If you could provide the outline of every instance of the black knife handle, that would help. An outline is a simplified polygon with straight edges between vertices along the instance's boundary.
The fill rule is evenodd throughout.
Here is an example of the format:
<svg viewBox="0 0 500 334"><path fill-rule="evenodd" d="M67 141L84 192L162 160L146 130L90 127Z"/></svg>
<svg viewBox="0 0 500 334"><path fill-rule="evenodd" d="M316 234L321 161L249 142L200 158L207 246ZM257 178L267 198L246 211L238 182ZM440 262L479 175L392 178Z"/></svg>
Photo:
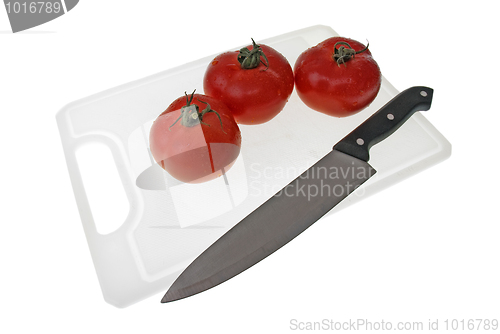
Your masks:
<svg viewBox="0 0 500 334"><path fill-rule="evenodd" d="M393 133L413 115L417 111L424 111L430 109L433 95L433 89L421 86L416 86L407 89L401 92L355 129L335 145L334 149L365 161L369 161L369 151L372 146L385 139Z"/></svg>

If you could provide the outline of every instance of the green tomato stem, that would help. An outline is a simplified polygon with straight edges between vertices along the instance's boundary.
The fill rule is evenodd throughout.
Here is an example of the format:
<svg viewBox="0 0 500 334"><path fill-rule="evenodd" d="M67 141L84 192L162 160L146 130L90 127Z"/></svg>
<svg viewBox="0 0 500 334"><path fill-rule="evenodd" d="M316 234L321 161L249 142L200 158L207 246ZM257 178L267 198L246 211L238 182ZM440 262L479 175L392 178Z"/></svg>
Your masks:
<svg viewBox="0 0 500 334"><path fill-rule="evenodd" d="M210 105L206 102L202 101L198 99L198 101L203 103L207 105L205 109L200 113L199 108L196 104L191 104L194 97L195 89L189 98L185 91L186 99L186 105L181 108L181 114L173 124L169 128L169 132L173 126L181 119L181 126L191 127L195 126L201 123L207 126L211 126L203 121L203 116L208 113L211 112L215 113L219 119L222 129L224 133L222 120L218 112L214 110L212 110Z"/></svg>
<svg viewBox="0 0 500 334"><path fill-rule="evenodd" d="M338 41L334 46L334 51L333 58L336 62L339 67L341 63L345 65L346 67L346 62L354 58L355 55L364 52L368 49L369 44L369 42L365 48L359 51L355 51L348 43L343 41ZM337 50L337 45L342 45L338 48Z"/></svg>
<svg viewBox="0 0 500 334"><path fill-rule="evenodd" d="M260 45L256 44L252 37L253 48L250 51L247 47L241 48L237 58L241 65L241 69L252 69L257 67L261 63L265 65L267 70L269 67L269 62L267 58ZM264 58L265 62L261 60L261 57Z"/></svg>

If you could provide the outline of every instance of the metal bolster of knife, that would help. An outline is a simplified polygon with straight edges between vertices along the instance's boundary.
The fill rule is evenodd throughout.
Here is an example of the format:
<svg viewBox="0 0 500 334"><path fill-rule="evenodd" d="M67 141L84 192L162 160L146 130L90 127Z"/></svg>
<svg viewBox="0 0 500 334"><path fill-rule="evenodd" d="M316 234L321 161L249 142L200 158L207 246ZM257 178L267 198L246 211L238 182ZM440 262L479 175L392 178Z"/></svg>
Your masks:
<svg viewBox="0 0 500 334"><path fill-rule="evenodd" d="M346 136L332 148L336 150L350 155L364 161L369 161L369 151L371 147L391 135L417 111L425 111L430 109L433 95L433 89L422 86L416 86L407 89L398 94L397 97L404 97L399 99L394 98L376 112L353 131Z"/></svg>

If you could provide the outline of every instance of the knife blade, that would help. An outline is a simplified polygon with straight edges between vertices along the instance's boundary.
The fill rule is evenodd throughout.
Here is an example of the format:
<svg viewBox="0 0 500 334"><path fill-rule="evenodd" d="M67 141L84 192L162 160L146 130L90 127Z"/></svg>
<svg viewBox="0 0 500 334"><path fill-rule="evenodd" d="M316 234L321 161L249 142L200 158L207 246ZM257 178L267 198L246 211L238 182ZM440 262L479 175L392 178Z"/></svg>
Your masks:
<svg viewBox="0 0 500 334"><path fill-rule="evenodd" d="M334 146L333 150L247 216L227 232L195 259L174 282L162 299L162 303L170 302L193 295L213 287L237 275L273 253L304 231L375 174L376 170L368 163L370 148L392 134L416 112L430 109L433 93L430 87L416 86L407 89L396 96Z"/></svg>

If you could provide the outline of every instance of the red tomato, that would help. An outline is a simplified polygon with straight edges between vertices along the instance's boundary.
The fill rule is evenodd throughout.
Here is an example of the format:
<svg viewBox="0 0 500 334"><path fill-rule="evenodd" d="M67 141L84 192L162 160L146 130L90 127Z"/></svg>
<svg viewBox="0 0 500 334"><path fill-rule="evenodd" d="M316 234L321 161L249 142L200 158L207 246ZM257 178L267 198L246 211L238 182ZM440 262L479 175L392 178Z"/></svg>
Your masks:
<svg viewBox="0 0 500 334"><path fill-rule="evenodd" d="M266 45L258 45L252 40L253 44L238 51L227 52L219 55L208 65L203 82L205 94L217 98L226 104L232 112L237 122L243 124L260 124L268 121L275 117L285 106L293 90L294 84L293 71L288 61L281 53Z"/></svg>
<svg viewBox="0 0 500 334"><path fill-rule="evenodd" d="M194 93L189 96L180 97L171 103L169 107L154 121L150 133L150 148L155 161L171 175L180 181L192 183L199 183L214 179L226 172L234 163L239 154L241 145L241 133L230 110L223 103L212 97Z"/></svg>
<svg viewBox="0 0 500 334"><path fill-rule="evenodd" d="M299 56L294 66L295 86L299 97L308 107L331 116L342 117L352 115L364 109L376 98L381 85L381 72L370 52L364 45L352 39L340 37L332 37L305 51Z"/></svg>

